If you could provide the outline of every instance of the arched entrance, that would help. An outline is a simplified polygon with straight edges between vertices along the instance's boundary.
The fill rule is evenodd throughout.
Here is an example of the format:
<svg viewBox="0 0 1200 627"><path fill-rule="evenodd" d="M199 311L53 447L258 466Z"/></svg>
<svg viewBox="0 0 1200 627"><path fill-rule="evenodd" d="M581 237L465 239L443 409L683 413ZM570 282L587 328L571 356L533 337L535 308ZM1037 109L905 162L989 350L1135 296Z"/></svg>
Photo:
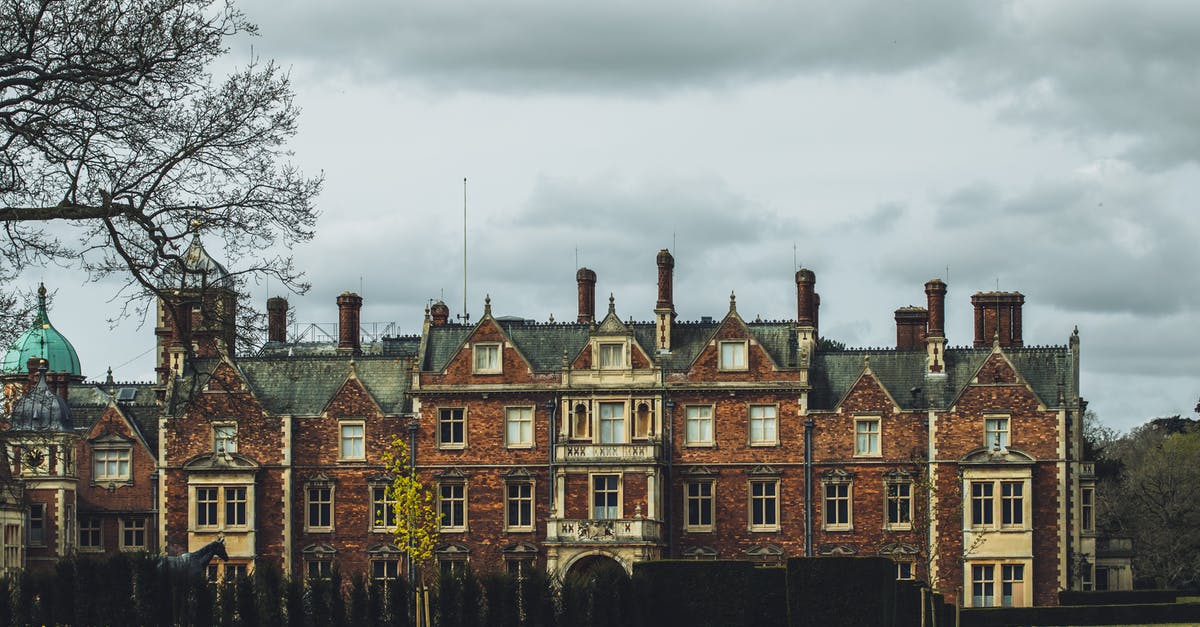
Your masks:
<svg viewBox="0 0 1200 627"><path fill-rule="evenodd" d="M591 554L582 557L573 562L570 566L567 573L568 577L576 577L594 579L603 578L619 574L624 577L628 576L626 569L615 558L602 554Z"/></svg>

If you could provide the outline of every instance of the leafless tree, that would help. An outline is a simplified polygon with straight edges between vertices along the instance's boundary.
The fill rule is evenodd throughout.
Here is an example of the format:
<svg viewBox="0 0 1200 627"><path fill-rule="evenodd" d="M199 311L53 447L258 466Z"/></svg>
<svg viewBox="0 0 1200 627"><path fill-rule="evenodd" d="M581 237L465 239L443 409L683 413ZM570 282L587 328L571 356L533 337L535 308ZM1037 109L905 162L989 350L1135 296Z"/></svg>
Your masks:
<svg viewBox="0 0 1200 627"><path fill-rule="evenodd" d="M270 276L286 288L300 293L307 288L290 260L291 245L311 238L317 214L313 203L323 180L303 175L291 162L287 142L295 134L298 113L287 75L271 62L255 62L216 81L209 68L226 50L225 38L257 31L227 0L0 0L0 239L0 280L32 265L67 262L97 278L116 275L127 280L120 294L126 305L145 306L177 277L180 257L193 231L203 230L206 241L222 245L226 261L242 276Z"/></svg>

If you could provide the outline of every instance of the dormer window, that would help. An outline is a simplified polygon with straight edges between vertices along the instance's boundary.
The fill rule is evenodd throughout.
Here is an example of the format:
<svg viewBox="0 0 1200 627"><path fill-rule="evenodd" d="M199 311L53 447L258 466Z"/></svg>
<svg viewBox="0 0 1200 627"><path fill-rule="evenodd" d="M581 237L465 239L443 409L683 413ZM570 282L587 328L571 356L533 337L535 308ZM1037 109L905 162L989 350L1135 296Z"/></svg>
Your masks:
<svg viewBox="0 0 1200 627"><path fill-rule="evenodd" d="M600 365L600 369L613 369L625 367L624 352L624 345L620 343L599 343Z"/></svg>
<svg viewBox="0 0 1200 627"><path fill-rule="evenodd" d="M997 450L1007 450L1009 443L1009 418L1006 416L989 416L985 418L985 445L988 449Z"/></svg>
<svg viewBox="0 0 1200 627"><path fill-rule="evenodd" d="M491 343L487 344L477 344L473 345L473 356L474 372L478 374L491 374L500 373L502 369L500 354L501 345L497 343Z"/></svg>
<svg viewBox="0 0 1200 627"><path fill-rule="evenodd" d="M213 426L213 451L217 453L237 453L237 424L221 424Z"/></svg>
<svg viewBox="0 0 1200 627"><path fill-rule="evenodd" d="M719 370L742 371L747 370L747 345L746 341L723 341L719 343L720 355Z"/></svg>

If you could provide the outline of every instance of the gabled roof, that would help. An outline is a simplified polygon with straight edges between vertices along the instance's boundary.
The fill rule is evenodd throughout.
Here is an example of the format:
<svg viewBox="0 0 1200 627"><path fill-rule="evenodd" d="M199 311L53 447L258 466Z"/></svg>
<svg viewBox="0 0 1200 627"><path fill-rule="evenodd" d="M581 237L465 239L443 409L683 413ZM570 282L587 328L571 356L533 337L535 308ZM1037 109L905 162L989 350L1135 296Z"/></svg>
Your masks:
<svg viewBox="0 0 1200 627"><path fill-rule="evenodd" d="M103 415L115 395L121 390L126 390L127 400L116 401L116 407L126 418L153 454L157 455L158 439L158 419L161 411L153 384L149 382L118 383L109 384L72 385L68 389L68 399L77 432L86 433Z"/></svg>
<svg viewBox="0 0 1200 627"><path fill-rule="evenodd" d="M409 388L409 360L378 357L340 357L244 358L237 361L254 395L268 412L278 415L320 415L331 399L347 380L353 360L358 379L379 405L384 414L395 415L407 412L406 393Z"/></svg>

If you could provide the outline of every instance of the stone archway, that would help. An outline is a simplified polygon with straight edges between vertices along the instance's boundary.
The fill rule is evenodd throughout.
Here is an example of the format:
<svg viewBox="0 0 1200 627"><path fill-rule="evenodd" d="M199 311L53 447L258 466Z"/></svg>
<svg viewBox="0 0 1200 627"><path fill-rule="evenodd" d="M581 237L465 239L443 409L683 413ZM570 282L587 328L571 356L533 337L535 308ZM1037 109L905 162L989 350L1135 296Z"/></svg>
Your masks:
<svg viewBox="0 0 1200 627"><path fill-rule="evenodd" d="M601 553L592 553L580 557L572 562L568 568L567 575L574 577L597 578L608 574L619 573L624 576L630 575L623 564L612 556Z"/></svg>

